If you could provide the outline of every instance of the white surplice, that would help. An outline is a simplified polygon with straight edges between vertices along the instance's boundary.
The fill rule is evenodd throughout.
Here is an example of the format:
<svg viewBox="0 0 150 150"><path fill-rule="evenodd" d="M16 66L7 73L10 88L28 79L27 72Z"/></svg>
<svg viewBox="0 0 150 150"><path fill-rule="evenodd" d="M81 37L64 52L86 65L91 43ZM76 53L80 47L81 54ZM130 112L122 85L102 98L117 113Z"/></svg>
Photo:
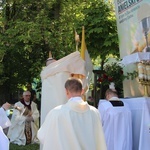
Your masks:
<svg viewBox="0 0 150 150"><path fill-rule="evenodd" d="M9 141L7 137L3 131L2 127L0 125L0 150L9 150Z"/></svg>
<svg viewBox="0 0 150 150"><path fill-rule="evenodd" d="M44 121L46 116L50 110L59 105L65 104L67 102L66 100L67 98L65 92L65 88L64 86L67 79L73 74L79 74L83 76L84 77L86 76L85 67L85 62L81 57L79 51L76 51L50 64L43 69L41 73L42 84L41 101L41 125ZM84 84L86 84L86 80L84 80Z"/></svg>
<svg viewBox="0 0 150 150"><path fill-rule="evenodd" d="M106 150L106 145L104 137L104 135L100 118L100 115L98 111L95 107L88 105L86 101L85 103L80 97L75 97L77 98L71 98L66 104L58 106L49 112L43 124L39 130L38 133L38 137L40 141L43 145L43 149L41 150Z"/></svg>
<svg viewBox="0 0 150 150"><path fill-rule="evenodd" d="M8 136L9 138L11 143L14 143L20 145L25 145L26 143L26 139L24 130L25 128L25 124L26 116L24 116L18 110L14 109L13 112L13 114L11 120L12 125L9 128L7 137ZM31 106L32 116L34 121L31 121L32 138L32 143L36 142L37 143L38 141L37 136L37 132L39 128L39 112L37 108L37 104L32 101ZM24 109L24 105L20 102L18 102L14 104L16 105L14 106L20 107L18 108Z"/></svg>
<svg viewBox="0 0 150 150"><path fill-rule="evenodd" d="M132 150L132 119L131 112L127 104L125 103L124 102L124 106L118 106L114 107L109 101L105 100L100 100L98 107L98 109L101 115L102 124L104 131L105 138L108 150ZM115 98L113 99L112 97L112 100L119 100Z"/></svg>
<svg viewBox="0 0 150 150"><path fill-rule="evenodd" d="M3 108L0 108L0 150L9 150L9 141L6 135L4 134L3 129L8 127L12 124L11 123L9 119L6 114L6 113Z"/></svg>
<svg viewBox="0 0 150 150"><path fill-rule="evenodd" d="M3 129L8 127L12 124L11 123L9 119L6 114L6 113L3 108L0 108L0 125Z"/></svg>

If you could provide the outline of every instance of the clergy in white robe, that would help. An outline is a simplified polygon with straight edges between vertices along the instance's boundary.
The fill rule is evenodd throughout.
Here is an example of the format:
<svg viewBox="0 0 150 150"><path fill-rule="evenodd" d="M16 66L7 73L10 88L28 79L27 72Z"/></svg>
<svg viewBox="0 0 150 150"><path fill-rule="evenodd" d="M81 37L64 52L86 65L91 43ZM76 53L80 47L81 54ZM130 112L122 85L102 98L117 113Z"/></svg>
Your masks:
<svg viewBox="0 0 150 150"><path fill-rule="evenodd" d="M78 79L72 78L67 80L65 85L67 98L69 99L67 103L56 107L49 112L44 122L38 132L38 137L40 141L43 145L43 149L41 150L107 150L106 145L99 112L98 111L95 107L88 105L88 103L82 100L81 96L82 92L82 84L80 80Z"/></svg>
<svg viewBox="0 0 150 150"><path fill-rule="evenodd" d="M11 123L8 117L7 116L7 115L4 109L3 108L2 106L0 109L0 125L3 129L8 127L12 124ZM7 103L3 104L4 105ZM9 107L10 107L10 106L9 105Z"/></svg>
<svg viewBox="0 0 150 150"><path fill-rule="evenodd" d="M22 145L31 144L27 142L29 136L31 143L38 143L37 132L39 128L39 112L37 108L37 104L35 102L31 101L30 100L31 93L29 91L25 91L23 94L23 99L15 104L15 106L13 107L17 108L13 110L13 112L11 120L12 125L11 126L8 131L8 136L10 140L10 142L15 144ZM25 130L29 129L29 133L27 136ZM26 101L24 100L28 100L28 102Z"/></svg>
<svg viewBox="0 0 150 150"><path fill-rule="evenodd" d="M107 150L132 150L132 123L131 112L127 104L122 102L117 98L119 97L113 97L109 100L111 101L105 100L100 100L98 107L98 109L101 115L102 124L104 132L106 142L107 146ZM113 102L114 100L114 104Z"/></svg>
<svg viewBox="0 0 150 150"><path fill-rule="evenodd" d="M3 131L2 127L0 125L0 150L9 150L9 140Z"/></svg>
<svg viewBox="0 0 150 150"><path fill-rule="evenodd" d="M41 103L41 125L44 121L46 116L50 110L59 105L64 104L67 102L65 92L64 84L68 78L75 74L83 77L84 79L86 75L85 68L85 62L81 57L79 51L77 51L70 54L63 58L56 61L54 61L44 68L41 73L42 84ZM86 85L86 80L85 83Z"/></svg>
<svg viewBox="0 0 150 150"><path fill-rule="evenodd" d="M3 129L8 127L12 124L11 123L9 119L6 114L5 110L4 110L6 105L7 108L7 106L10 107L10 104L6 103L4 104L3 105L0 109L0 150L9 150L9 141L7 137L3 131Z"/></svg>

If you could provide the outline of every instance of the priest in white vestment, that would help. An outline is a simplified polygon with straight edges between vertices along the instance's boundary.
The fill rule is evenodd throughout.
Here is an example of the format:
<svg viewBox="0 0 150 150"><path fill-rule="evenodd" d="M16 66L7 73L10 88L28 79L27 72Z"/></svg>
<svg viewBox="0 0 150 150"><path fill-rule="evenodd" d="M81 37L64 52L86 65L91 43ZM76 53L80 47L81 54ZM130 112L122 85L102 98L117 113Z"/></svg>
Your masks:
<svg viewBox="0 0 150 150"><path fill-rule="evenodd" d="M41 104L41 125L44 121L46 116L50 110L59 105L64 104L67 102L67 98L65 94L64 84L68 78L74 75L78 75L81 77L85 78L86 74L85 69L85 62L81 57L79 51L77 51L70 54L63 58L56 61L53 61L44 68L41 73L42 85ZM86 83L85 81L85 85L86 87Z"/></svg>
<svg viewBox="0 0 150 150"><path fill-rule="evenodd" d="M98 107L98 109L101 115L102 124L104 132L106 142L107 146L107 150L132 150L132 121L131 112L127 104L119 100L117 93L113 90L109 89L106 92L106 99L108 100L100 100ZM107 94L108 93L110 94Z"/></svg>
<svg viewBox="0 0 150 150"><path fill-rule="evenodd" d="M0 109L0 150L9 150L9 141L7 137L3 131L3 129L4 129L10 126L11 124L10 120L9 119L6 114L5 110L9 109L10 105L9 103L5 103L5 105L4 103Z"/></svg>
<svg viewBox="0 0 150 150"><path fill-rule="evenodd" d="M81 98L83 92L81 80L76 78L71 78L66 81L64 88L68 101L67 103L56 107L49 112L44 122L38 132L38 137L40 141L43 145L43 149L41 150L107 150L106 145L99 112L98 111L95 107L91 106Z"/></svg>
<svg viewBox="0 0 150 150"><path fill-rule="evenodd" d="M24 145L32 143L38 143L39 141L37 137L37 132L39 128L39 112L37 108L37 104L35 102L31 101L30 102L31 93L30 91L26 91L24 92L23 93L23 99L16 103L15 102L14 108L12 116L11 121L12 124L9 129L8 132L7 136L9 137L11 143L13 143L19 145Z"/></svg>

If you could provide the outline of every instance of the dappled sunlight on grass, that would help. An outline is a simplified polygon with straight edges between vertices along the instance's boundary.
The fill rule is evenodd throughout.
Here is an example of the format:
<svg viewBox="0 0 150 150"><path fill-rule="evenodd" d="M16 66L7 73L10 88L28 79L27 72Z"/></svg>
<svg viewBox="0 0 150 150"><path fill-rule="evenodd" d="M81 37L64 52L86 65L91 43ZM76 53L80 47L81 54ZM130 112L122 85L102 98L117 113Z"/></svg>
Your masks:
<svg viewBox="0 0 150 150"><path fill-rule="evenodd" d="M38 144L31 144L23 146L21 144L21 146L14 144L11 143L10 145L10 149L8 150L39 150L40 149L40 145Z"/></svg>

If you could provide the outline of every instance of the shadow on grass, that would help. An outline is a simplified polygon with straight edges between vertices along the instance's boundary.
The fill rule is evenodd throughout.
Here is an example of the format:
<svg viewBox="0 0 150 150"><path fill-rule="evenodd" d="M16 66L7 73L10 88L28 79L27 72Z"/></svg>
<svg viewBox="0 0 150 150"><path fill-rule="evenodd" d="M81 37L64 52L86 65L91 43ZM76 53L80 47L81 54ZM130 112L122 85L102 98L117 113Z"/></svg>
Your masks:
<svg viewBox="0 0 150 150"><path fill-rule="evenodd" d="M9 150L39 150L40 149L40 145L38 144L31 144L23 146L21 144L21 146L14 144L10 143L10 147Z"/></svg>

